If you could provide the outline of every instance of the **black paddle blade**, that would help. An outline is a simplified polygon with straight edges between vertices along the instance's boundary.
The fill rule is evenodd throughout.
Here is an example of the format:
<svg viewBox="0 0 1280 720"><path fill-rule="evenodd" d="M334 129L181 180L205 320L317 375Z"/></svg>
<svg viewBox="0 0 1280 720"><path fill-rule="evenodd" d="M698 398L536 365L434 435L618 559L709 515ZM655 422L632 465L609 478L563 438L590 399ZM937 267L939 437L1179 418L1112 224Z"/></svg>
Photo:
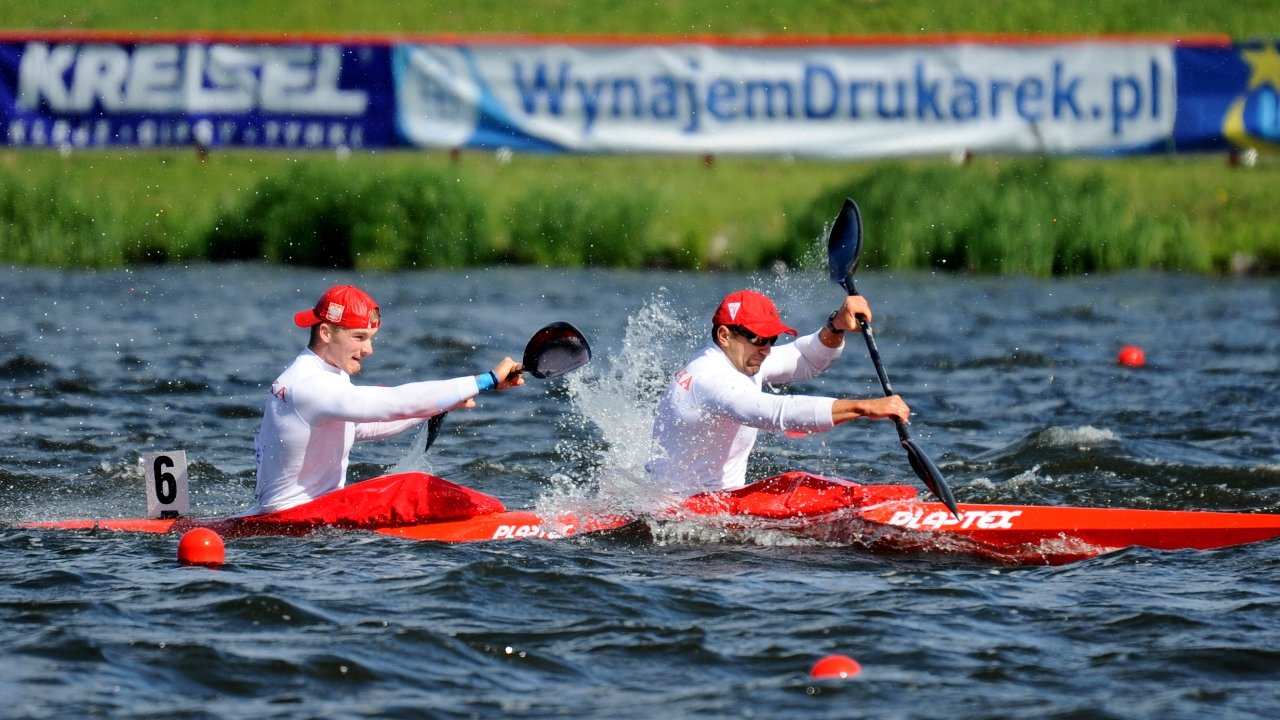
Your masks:
<svg viewBox="0 0 1280 720"><path fill-rule="evenodd" d="M828 264L831 281L843 285L856 269L859 261L862 241L862 222L859 208L851 198L846 198L842 207L831 227L828 238Z"/></svg>
<svg viewBox="0 0 1280 720"><path fill-rule="evenodd" d="M960 519L960 514L955 500L949 487L936 466L912 439L908 438L900 442L908 455L910 465L934 496L943 502L957 519Z"/></svg>
<svg viewBox="0 0 1280 720"><path fill-rule="evenodd" d="M431 448L439 434L440 429L445 417L449 413L445 412L434 416L428 420L427 435L423 451L424 453Z"/></svg>
<svg viewBox="0 0 1280 720"><path fill-rule="evenodd" d="M543 327L531 338L524 351L523 360L524 370L541 379L556 377L587 364L591 358L591 349L584 335L574 326L566 322L556 322Z"/></svg>

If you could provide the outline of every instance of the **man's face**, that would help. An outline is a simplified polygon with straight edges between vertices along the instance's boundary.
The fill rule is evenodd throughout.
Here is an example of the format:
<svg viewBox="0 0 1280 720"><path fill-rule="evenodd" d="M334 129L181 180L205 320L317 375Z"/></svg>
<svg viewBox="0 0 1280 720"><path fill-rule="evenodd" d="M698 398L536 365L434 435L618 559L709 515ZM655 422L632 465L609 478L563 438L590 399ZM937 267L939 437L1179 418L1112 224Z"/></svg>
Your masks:
<svg viewBox="0 0 1280 720"><path fill-rule="evenodd" d="M372 341L378 332L379 328L363 329L352 329L339 327L326 323L320 330L320 347L316 352L323 360L353 376L359 373L362 367L362 360L373 353Z"/></svg>
<svg viewBox="0 0 1280 720"><path fill-rule="evenodd" d="M757 336L747 337L743 331L725 326L720 326L717 330L717 341L734 367L747 376L753 376L759 372L761 364L770 355L775 338L761 338Z"/></svg>

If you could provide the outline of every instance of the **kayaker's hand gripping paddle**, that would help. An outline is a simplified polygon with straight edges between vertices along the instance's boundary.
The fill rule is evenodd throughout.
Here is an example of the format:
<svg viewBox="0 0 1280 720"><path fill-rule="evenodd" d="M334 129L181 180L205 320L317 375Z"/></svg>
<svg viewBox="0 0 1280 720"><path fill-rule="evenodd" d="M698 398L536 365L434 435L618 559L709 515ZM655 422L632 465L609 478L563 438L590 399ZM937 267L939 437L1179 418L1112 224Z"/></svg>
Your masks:
<svg viewBox="0 0 1280 720"><path fill-rule="evenodd" d="M845 288L850 296L858 294L855 288L853 276L859 261L862 239L862 222L857 204L847 197L830 230L828 240L828 264L831 280ZM946 505L956 518L960 518L957 506L950 489L937 467L910 436L903 420L894 417L895 423L901 444L907 454L911 467L933 494ZM858 318L862 333L885 396L890 396L894 394L882 364L871 326L866 317L859 313Z"/></svg>
<svg viewBox="0 0 1280 720"><path fill-rule="evenodd" d="M526 345L522 360L522 371L527 372L540 379L555 378L587 364L591 358L591 349L584 335L574 326L566 322L554 322L543 327L534 334ZM423 452L427 451L435 441L447 412L432 417L428 420L427 437Z"/></svg>

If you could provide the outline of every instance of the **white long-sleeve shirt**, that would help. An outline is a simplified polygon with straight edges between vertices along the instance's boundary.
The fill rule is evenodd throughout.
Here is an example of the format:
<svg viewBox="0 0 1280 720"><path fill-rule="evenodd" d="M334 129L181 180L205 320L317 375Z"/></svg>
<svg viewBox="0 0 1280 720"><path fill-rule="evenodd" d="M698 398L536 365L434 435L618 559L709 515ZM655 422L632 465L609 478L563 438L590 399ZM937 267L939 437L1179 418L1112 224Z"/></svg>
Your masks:
<svg viewBox="0 0 1280 720"><path fill-rule="evenodd" d="M474 375L443 381L414 382L393 387L353 386L349 375L306 348L273 383L255 443L257 479L254 514L287 509L344 486L352 442L396 436L421 424L424 419L444 412L479 393Z"/></svg>
<svg viewBox="0 0 1280 720"><path fill-rule="evenodd" d="M718 346L711 343L678 372L660 400L654 421L652 450L645 470L660 489L686 495L706 491L740 487L746 483L747 460L759 430L819 432L831 429L834 398L767 393L762 384L778 385L814 377L829 367L841 354L844 347L830 348L822 344L815 332L774 348L754 377L741 373Z"/></svg>

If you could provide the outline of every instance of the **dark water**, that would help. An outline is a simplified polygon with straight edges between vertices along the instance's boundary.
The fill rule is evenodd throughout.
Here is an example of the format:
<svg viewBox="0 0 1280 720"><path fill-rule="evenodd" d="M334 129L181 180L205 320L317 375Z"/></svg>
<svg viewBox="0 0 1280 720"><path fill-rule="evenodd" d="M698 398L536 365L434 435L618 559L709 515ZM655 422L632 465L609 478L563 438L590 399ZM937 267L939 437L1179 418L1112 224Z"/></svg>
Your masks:
<svg viewBox="0 0 1280 720"><path fill-rule="evenodd" d="M595 538L451 546L342 533L230 541L222 570L179 566L175 538L23 530L17 521L143 515L141 453L182 448L189 454L195 513L215 516L245 509L252 497L252 440L267 384L305 342L288 318L334 281L359 281L380 300L387 318L361 382L386 384L484 371L550 320L570 320L592 337L597 359L569 381L538 381L451 415L436 446L423 456L421 435L356 447L352 477L417 466L501 497L512 507L556 508L603 497L617 505L646 499L637 475L647 443L648 413L664 380L705 338L707 317L722 293L749 283L772 292L792 324L815 328L842 296L815 271L773 277L515 270L350 276L248 266L79 273L0 269L0 643L0 716L19 718L472 717L1273 718L1280 706L1280 542L1205 552L1133 549L1062 567L1010 567L953 555L876 556L857 548L706 528L669 529L648 542ZM1273 281L1142 275L1048 281L864 274L858 284L874 304L881 350L892 380L916 412L912 433L945 471L960 501L1280 511L1280 292ZM799 468L869 482L914 482L889 424L859 422L807 439L768 438L756 448L755 475ZM872 395L878 391L864 347L854 343L839 365L804 391ZM852 655L866 668L853 682L811 681L810 664L831 652ZM1117 368L1116 351L1128 342L1146 349L1146 368Z"/></svg>

